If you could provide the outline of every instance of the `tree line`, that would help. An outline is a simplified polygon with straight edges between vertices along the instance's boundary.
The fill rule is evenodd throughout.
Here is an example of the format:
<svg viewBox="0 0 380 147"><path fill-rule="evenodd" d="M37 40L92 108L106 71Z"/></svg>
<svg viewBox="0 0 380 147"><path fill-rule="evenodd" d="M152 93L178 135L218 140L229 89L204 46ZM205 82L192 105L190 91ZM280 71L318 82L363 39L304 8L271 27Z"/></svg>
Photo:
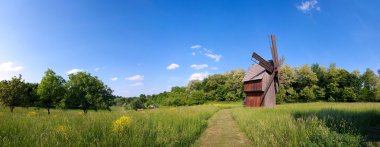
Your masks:
<svg viewBox="0 0 380 147"><path fill-rule="evenodd" d="M69 109L82 109L86 114L88 110L94 110L105 109L109 110L113 103L114 97L112 94L113 90L106 85L97 77L85 72L79 72L74 74L70 74L68 81L66 81L49 68L39 84L35 83L28 83L23 80L21 75L15 76L10 80L4 80L0 82L0 101L4 106L8 107L12 113L15 107L38 107L47 109L49 115L50 113L50 109L56 108Z"/></svg>
<svg viewBox="0 0 380 147"><path fill-rule="evenodd" d="M55 74L54 70L48 69L39 84L35 83L27 83L23 80L21 75L13 77L11 80L4 80L0 82L0 102L12 111L16 106L27 107L35 107L46 108L49 114L51 108L76 109L82 109L86 114L88 110L110 109L113 104L124 106L129 109L136 109L145 108L150 105L159 106L170 106L197 105L212 101L237 101L245 99L242 80L245 74L245 70L233 70L220 74L211 75L202 80L195 80L191 81L185 86L178 86L172 87L170 91L157 94L148 95L142 94L137 97L130 97L126 98L113 96L111 89L95 76L85 72L80 72L68 75L70 80L66 81L60 76ZM280 71L280 75L285 79L280 86L279 92L276 96L277 103L308 102L322 101L339 102L380 102L380 69L376 74L373 70L368 69L362 74L357 70L350 72L344 69L338 68L335 64L331 64L328 68L317 64L308 65L306 64L300 67L292 67L288 65L283 66Z"/></svg>
<svg viewBox="0 0 380 147"><path fill-rule="evenodd" d="M277 103L310 102L320 101L339 102L380 102L380 69L377 74L373 70L368 69L362 74L357 70L350 72L344 69L338 68L335 64L331 64L328 68L317 64L310 65L306 64L300 67L293 67L286 65L281 68L280 75L285 79L280 86L279 92L276 96ZM129 109L135 109L144 108L150 105L160 106L170 106L193 105L202 104L209 101L235 101L242 100L246 97L243 91L243 84L242 80L245 74L244 70L232 70L222 74L217 74L211 75L201 81L197 80L189 81L188 86L179 87L181 86L172 87L170 91L151 95L146 95L142 94L137 97L130 97L126 99L120 98L115 99L118 105L123 105Z"/></svg>
<svg viewBox="0 0 380 147"><path fill-rule="evenodd" d="M245 96L243 91L243 87L242 80L245 74L244 70L241 69L237 70L233 70L226 72L222 74L217 74L211 75L206 78L202 80L195 80L189 81L188 86L178 86L172 87L170 91L157 94L148 95L142 94L138 97L116 98L116 104L120 106L124 106L129 109L138 109L145 108L150 105L159 106L173 106L192 105L196 105L203 104L210 101L237 101L242 100Z"/></svg>
<svg viewBox="0 0 380 147"><path fill-rule="evenodd" d="M357 70L350 72L344 69L339 68L334 64L332 64L327 68L318 64L313 64L310 66L306 64L304 66L293 68L287 65L281 68L280 74L285 80L281 86L280 91L277 97L277 103L288 102L310 102L319 101L342 102L380 102L380 69L377 74L369 68L362 74Z"/></svg>

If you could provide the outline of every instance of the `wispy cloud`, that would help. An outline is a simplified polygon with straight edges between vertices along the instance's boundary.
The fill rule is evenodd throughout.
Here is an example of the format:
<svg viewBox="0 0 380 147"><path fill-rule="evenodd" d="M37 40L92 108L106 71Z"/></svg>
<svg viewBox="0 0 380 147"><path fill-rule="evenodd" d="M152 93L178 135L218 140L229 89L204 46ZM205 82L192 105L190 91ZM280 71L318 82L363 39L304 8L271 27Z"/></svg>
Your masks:
<svg viewBox="0 0 380 147"><path fill-rule="evenodd" d="M124 79L131 81L140 81L144 80L144 76L140 75L136 75L128 77L127 77Z"/></svg>
<svg viewBox="0 0 380 147"><path fill-rule="evenodd" d="M316 0L310 0L306 1L300 2L302 3L296 6L298 10L302 11L304 13L309 13L313 10L320 11L320 6L318 5L318 1Z"/></svg>
<svg viewBox="0 0 380 147"><path fill-rule="evenodd" d="M111 81L117 81L118 79L118 77L115 77L111 78Z"/></svg>
<svg viewBox="0 0 380 147"><path fill-rule="evenodd" d="M84 71L85 70L79 69L72 69L68 71L67 70L67 74L76 74L76 73Z"/></svg>
<svg viewBox="0 0 380 147"><path fill-rule="evenodd" d="M95 71L99 71L101 69L97 67L93 70Z"/></svg>
<svg viewBox="0 0 380 147"><path fill-rule="evenodd" d="M190 66L192 67L191 68L199 70L202 69L206 68L209 66L206 64L200 64L196 65L198 64L194 64Z"/></svg>
<svg viewBox="0 0 380 147"><path fill-rule="evenodd" d="M142 86L144 84L141 82L136 82L136 83L129 85L133 87Z"/></svg>
<svg viewBox="0 0 380 147"><path fill-rule="evenodd" d="M203 47L200 45L193 45L189 48L194 49L199 49Z"/></svg>
<svg viewBox="0 0 380 147"><path fill-rule="evenodd" d="M205 53L206 56L213 59L217 62L219 62L222 57L222 55L218 54L220 55L217 54Z"/></svg>
<svg viewBox="0 0 380 147"><path fill-rule="evenodd" d="M168 66L167 65L167 70L172 70L176 69L180 67L178 64L173 63L171 64Z"/></svg>
<svg viewBox="0 0 380 147"><path fill-rule="evenodd" d="M201 73L196 73L192 74L189 78L189 81L194 80L202 80L208 76L210 74L207 72L199 72Z"/></svg>
<svg viewBox="0 0 380 147"><path fill-rule="evenodd" d="M21 66L15 66L13 62L3 62L5 63L1 63L0 66L0 71L20 71L24 68Z"/></svg>
<svg viewBox="0 0 380 147"><path fill-rule="evenodd" d="M203 47L200 45L194 45L189 48L191 48L195 50L195 51L192 52L192 55L195 56L197 51L200 54L206 55L205 56L215 60L217 62L219 62L222 57L222 55L221 54L217 54L213 53L214 52L210 49L206 49L208 48Z"/></svg>

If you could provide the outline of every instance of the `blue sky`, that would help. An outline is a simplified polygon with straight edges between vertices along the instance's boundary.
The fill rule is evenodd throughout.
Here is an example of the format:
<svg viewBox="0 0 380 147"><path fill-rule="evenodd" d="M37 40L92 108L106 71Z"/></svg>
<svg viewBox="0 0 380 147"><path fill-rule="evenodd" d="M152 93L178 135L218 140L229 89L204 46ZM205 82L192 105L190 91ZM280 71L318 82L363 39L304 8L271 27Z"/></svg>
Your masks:
<svg viewBox="0 0 380 147"><path fill-rule="evenodd" d="M375 70L380 69L380 12L378 8L380 1L374 0L293 0L289 1L281 0L266 1L191 0L187 1L177 0L146 0L104 1L84 0L50 1L46 0L34 1L19 0L15 1L5 0L0 2L0 80L9 79L20 72L28 82L39 82L47 68L51 68L58 74L67 79L67 72L85 71L97 76L113 89L115 94L125 96L135 96L141 93L151 94L169 90L171 86L177 85L182 86L186 85L189 79L200 79L210 74L221 73L233 69L247 69L252 63L250 56L254 50L267 59L270 59L269 40L268 36L272 33L276 35L279 55L284 55L286 59L285 63L294 66L316 63L327 66L331 63L336 63L338 67L351 71L357 69L363 72L367 67Z"/></svg>

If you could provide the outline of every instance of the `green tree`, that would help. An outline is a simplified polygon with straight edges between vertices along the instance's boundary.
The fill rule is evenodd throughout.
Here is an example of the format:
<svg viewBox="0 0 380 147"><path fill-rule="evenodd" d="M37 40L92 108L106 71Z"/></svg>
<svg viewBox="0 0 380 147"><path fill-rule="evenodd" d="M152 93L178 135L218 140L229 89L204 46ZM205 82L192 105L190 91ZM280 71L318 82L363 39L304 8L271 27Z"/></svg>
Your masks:
<svg viewBox="0 0 380 147"><path fill-rule="evenodd" d="M26 84L25 103L21 106L26 107L32 107L36 106L37 101L38 103L39 97L37 94L37 89L39 84L35 83L24 83Z"/></svg>
<svg viewBox="0 0 380 147"><path fill-rule="evenodd" d="M65 97L64 101L63 101L65 108L81 108L86 114L89 109L92 109L96 111L100 109L104 109L111 110L110 107L112 104L114 98L112 94L113 91L111 89L95 76L95 77L88 73L84 72L77 72L79 73L69 75L69 79L65 86L67 91Z"/></svg>
<svg viewBox="0 0 380 147"><path fill-rule="evenodd" d="M305 64L305 65L301 67L296 69L297 78L296 83L297 83L297 87L294 88L297 90L301 90L307 86L311 86L316 84L318 81L317 75L313 72L309 66L310 65Z"/></svg>
<svg viewBox="0 0 380 147"><path fill-rule="evenodd" d="M242 70L232 70L223 74L226 78L226 81L224 86L226 91L225 96L224 96L226 101L235 101L244 99L244 89L243 85L242 80L245 74L244 70L240 69Z"/></svg>
<svg viewBox="0 0 380 147"><path fill-rule="evenodd" d="M344 89L342 91L342 100L340 101L348 102L346 101L350 102L354 102L357 101L357 95L354 90L354 88L350 87L344 87Z"/></svg>
<svg viewBox="0 0 380 147"><path fill-rule="evenodd" d="M328 70L327 77L326 93L326 97L329 98L329 101L335 100L333 101L339 101L341 97L340 93L341 89L339 87L340 73L339 69L336 66L336 64L331 64Z"/></svg>
<svg viewBox="0 0 380 147"><path fill-rule="evenodd" d="M206 94L202 91L198 90L194 90L190 92L190 96L193 102L191 103L194 104L202 104L207 100L206 98Z"/></svg>
<svg viewBox="0 0 380 147"><path fill-rule="evenodd" d="M203 82L199 80L193 80L189 81L189 82L187 86L187 90L189 91L196 90L203 90L205 89L204 86Z"/></svg>
<svg viewBox="0 0 380 147"><path fill-rule="evenodd" d="M357 95L358 98L359 96L359 94L362 88L362 82L360 76L361 78L360 72L357 70L355 70L350 73L351 80L351 84L354 89L354 91ZM357 100L358 102L358 99Z"/></svg>
<svg viewBox="0 0 380 147"><path fill-rule="evenodd" d="M360 93L360 96L361 100L368 101L373 101L375 97L375 88L378 82L378 76L370 69L366 69L366 70L361 77L361 79L363 83L363 87Z"/></svg>
<svg viewBox="0 0 380 147"><path fill-rule="evenodd" d="M15 76L10 80L9 81L5 80L0 82L0 100L2 103L4 105L8 107L9 107L10 111L13 112L14 108L19 105L25 103L24 101L26 96L26 91L27 89L24 80L22 80L22 76L20 74L18 77Z"/></svg>
<svg viewBox="0 0 380 147"><path fill-rule="evenodd" d="M144 104L139 97L138 99L134 99L131 104L131 108L135 110L146 108L144 106Z"/></svg>
<svg viewBox="0 0 380 147"><path fill-rule="evenodd" d="M57 75L56 74L53 70L49 69L45 72L45 74L43 78L42 78L41 82L38 86L37 91L37 93L39 97L39 105L42 107L47 109L48 113L49 115L50 113L50 109L55 108L58 103L64 98L65 90L65 86L64 88L65 81L61 76Z"/></svg>
<svg viewBox="0 0 380 147"><path fill-rule="evenodd" d="M186 91L186 87L175 86L171 88L171 92L184 93Z"/></svg>
<svg viewBox="0 0 380 147"><path fill-rule="evenodd" d="M300 92L300 96L301 100L305 101L306 102L315 101L316 99L316 97L313 90L313 87L307 86L303 88Z"/></svg>
<svg viewBox="0 0 380 147"><path fill-rule="evenodd" d="M336 101L340 99L336 99L340 97L340 89L338 88L338 84L334 82L331 83L330 82L327 86L327 88L326 88L329 100L327 101L332 101L332 100Z"/></svg>
<svg viewBox="0 0 380 147"><path fill-rule="evenodd" d="M294 102L298 99L298 95L296 91L294 90L293 85L296 81L297 78L296 77L295 70L291 67L288 65L286 65L281 68L280 69L280 75L284 80L281 85L283 87L280 87L280 92L279 97L285 101L286 102ZM282 100L276 100L279 102Z"/></svg>
<svg viewBox="0 0 380 147"><path fill-rule="evenodd" d="M376 102L380 102L380 83L378 83L375 89L375 100Z"/></svg>

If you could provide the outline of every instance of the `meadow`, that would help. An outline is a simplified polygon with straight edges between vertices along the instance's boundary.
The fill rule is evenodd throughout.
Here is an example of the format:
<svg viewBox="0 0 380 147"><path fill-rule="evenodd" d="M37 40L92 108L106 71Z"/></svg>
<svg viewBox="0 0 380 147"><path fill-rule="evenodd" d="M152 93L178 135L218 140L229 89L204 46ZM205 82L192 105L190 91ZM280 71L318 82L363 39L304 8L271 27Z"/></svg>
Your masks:
<svg viewBox="0 0 380 147"><path fill-rule="evenodd" d="M8 108L0 107L0 146L193 146L208 126L208 120L213 114L222 109L229 109L240 130L251 140L254 146L367 146L368 128L380 125L380 103L306 103L278 105L274 108L243 108L241 102L235 103L210 103L198 106L167 107L149 110L136 111L132 110L127 110L121 107L113 107L113 111L89 111L86 115L80 110L66 110L54 109L49 116L45 109L27 108L17 108L11 114Z"/></svg>
<svg viewBox="0 0 380 147"><path fill-rule="evenodd" d="M207 121L219 108L212 106L190 106L192 107L166 108L162 108L151 110L136 111L130 110L125 110L120 107L116 108L112 111L101 111L95 112L91 111L86 115L80 110L53 110L49 116L44 109L36 110L33 108L16 108L13 113L3 107L0 110L0 146L189 146L193 143L207 126Z"/></svg>
<svg viewBox="0 0 380 147"><path fill-rule="evenodd" d="M368 130L372 127L380 128L380 103L327 103L311 103L289 104L278 105L274 108L268 108L260 109L254 108L249 110L242 108L233 109L232 114L234 118L238 123L241 130L246 133L247 137L252 141L254 146L353 146L380 145L372 142L369 145L368 138L372 137L368 135Z"/></svg>

